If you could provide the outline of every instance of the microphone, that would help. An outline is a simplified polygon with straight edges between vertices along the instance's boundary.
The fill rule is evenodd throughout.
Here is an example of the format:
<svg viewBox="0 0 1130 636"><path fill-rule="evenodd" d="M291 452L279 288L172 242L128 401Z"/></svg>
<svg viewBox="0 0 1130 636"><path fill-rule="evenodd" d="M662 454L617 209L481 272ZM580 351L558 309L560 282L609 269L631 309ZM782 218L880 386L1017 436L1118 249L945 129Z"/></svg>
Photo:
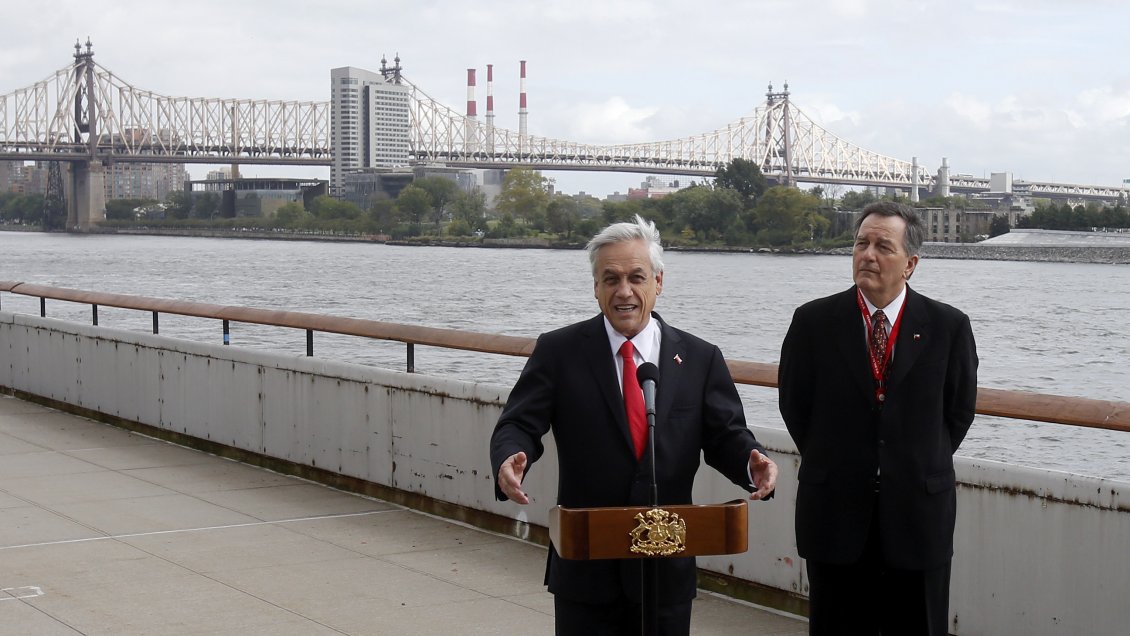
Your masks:
<svg viewBox="0 0 1130 636"><path fill-rule="evenodd" d="M637 368L637 379L642 389L645 405L647 415L654 416L655 412L656 389L659 378L659 371L657 366L650 362L646 362Z"/></svg>

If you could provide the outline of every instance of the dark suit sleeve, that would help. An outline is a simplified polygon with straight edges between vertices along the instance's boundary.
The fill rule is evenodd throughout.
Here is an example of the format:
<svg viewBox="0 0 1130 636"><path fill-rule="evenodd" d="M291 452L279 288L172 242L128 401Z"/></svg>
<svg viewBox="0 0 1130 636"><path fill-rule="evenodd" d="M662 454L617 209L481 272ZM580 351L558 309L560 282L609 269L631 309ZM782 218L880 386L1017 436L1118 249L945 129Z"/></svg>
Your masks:
<svg viewBox="0 0 1130 636"><path fill-rule="evenodd" d="M551 361L553 357L543 336L539 338L535 347L510 395L497 423L490 442L490 451L496 499L507 500L498 486L497 477L502 463L511 456L519 452L525 452L528 460L526 475L545 450L541 438L550 430L553 404L554 386Z"/></svg>
<svg viewBox="0 0 1130 636"><path fill-rule="evenodd" d="M751 492L748 465L750 453L755 449L763 453L765 449L753 436L746 423L744 410L731 375L721 352L716 346L712 346L712 354L704 384L702 449L705 461L728 478L733 483Z"/></svg>
<svg viewBox="0 0 1130 636"><path fill-rule="evenodd" d="M977 394L977 376L978 360L974 338L968 316L962 314L956 324L956 331L952 342L943 395L944 421L951 439L951 452L956 452L974 420Z"/></svg>
<svg viewBox="0 0 1130 636"><path fill-rule="evenodd" d="M796 310L789 328L783 342L778 373L779 407L784 423L799 450L803 455L810 427L812 397L813 358L810 348L811 339L804 336L808 329L804 326L803 307Z"/></svg>

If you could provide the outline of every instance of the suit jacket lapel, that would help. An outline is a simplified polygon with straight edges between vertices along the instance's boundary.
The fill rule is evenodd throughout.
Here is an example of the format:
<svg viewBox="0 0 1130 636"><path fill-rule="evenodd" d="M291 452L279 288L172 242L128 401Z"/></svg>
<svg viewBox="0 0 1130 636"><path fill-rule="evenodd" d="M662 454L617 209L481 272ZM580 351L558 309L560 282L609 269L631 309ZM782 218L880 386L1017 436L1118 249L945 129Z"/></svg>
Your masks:
<svg viewBox="0 0 1130 636"><path fill-rule="evenodd" d="M893 353L892 364L888 378L888 390L893 390L913 366L928 341L930 321L922 297L907 286L907 294L902 311L900 329Z"/></svg>
<svg viewBox="0 0 1130 636"><path fill-rule="evenodd" d="M660 377L656 400L656 423L665 422L673 404L676 392L681 385L680 375L683 371L681 361L686 360L688 355L683 340L676 331L667 325L660 318L661 339L658 365ZM653 319L659 319L658 315L653 313ZM663 429L657 425L657 431Z"/></svg>
<svg viewBox="0 0 1130 636"><path fill-rule="evenodd" d="M842 361L859 388L874 400L875 386L871 371L866 332L863 325L861 312L858 306L856 286L840 295L835 304L834 313L830 321L832 328L838 331L836 339L839 344Z"/></svg>
<svg viewBox="0 0 1130 636"><path fill-rule="evenodd" d="M629 431L621 387L619 386L617 373L604 323L603 314L599 314L585 325L581 332L585 335L583 346L583 355L597 383L606 406L629 449L633 449L634 445Z"/></svg>

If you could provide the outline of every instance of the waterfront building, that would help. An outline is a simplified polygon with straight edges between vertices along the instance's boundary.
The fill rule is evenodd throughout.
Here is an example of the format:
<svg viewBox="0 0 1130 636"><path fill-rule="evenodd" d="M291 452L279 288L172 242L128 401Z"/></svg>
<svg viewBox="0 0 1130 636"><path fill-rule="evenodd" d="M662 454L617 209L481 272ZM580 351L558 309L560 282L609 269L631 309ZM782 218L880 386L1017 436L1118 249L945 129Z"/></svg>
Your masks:
<svg viewBox="0 0 1130 636"><path fill-rule="evenodd" d="M382 72L378 73L354 67L331 68L331 142L333 153L330 181L330 195L341 198L345 193L345 173L365 168L394 168L408 165L411 118L409 87L401 81L399 59L396 57L396 65L389 69L382 59Z"/></svg>
<svg viewBox="0 0 1130 636"><path fill-rule="evenodd" d="M395 199L406 186L412 183L415 179L435 177L448 179L454 182L462 192L470 193L476 190L486 190L480 183L475 171L451 167L441 164L428 164L411 167L372 167L349 171L343 174L340 198L355 204L364 210L369 208L376 199ZM502 171L483 171L487 172L504 172ZM495 192L495 197L500 187Z"/></svg>
<svg viewBox="0 0 1130 636"><path fill-rule="evenodd" d="M106 201L121 199L151 199L164 202L171 192L183 189L189 175L183 163L141 163L116 161L104 166L104 195ZM172 146L179 142L177 137L168 130L149 130L137 128L129 128L112 136L115 146L139 149L141 154L153 154L152 150L146 149L155 146Z"/></svg>
<svg viewBox="0 0 1130 636"><path fill-rule="evenodd" d="M130 199L152 199L163 202L172 191L182 190L189 176L183 164L157 163L130 163L116 162L104 168L105 200Z"/></svg>
<svg viewBox="0 0 1130 636"><path fill-rule="evenodd" d="M210 193L219 195L220 201L215 215L227 218L238 217L269 217L286 203L297 202L308 210L315 197L327 194L327 182L319 179L273 178L225 178L231 171L208 172L209 179L187 182L194 199Z"/></svg>
<svg viewBox="0 0 1130 636"><path fill-rule="evenodd" d="M980 236L986 236L990 233L991 223L998 212L986 209L974 210L938 208L917 208L916 212L920 215L926 227L926 235L925 240L930 242L959 243L973 242Z"/></svg>
<svg viewBox="0 0 1130 636"><path fill-rule="evenodd" d="M645 181L641 183L640 188L629 188L627 196L627 199L658 199L678 191L690 185L690 183L684 179L666 177L648 176Z"/></svg>

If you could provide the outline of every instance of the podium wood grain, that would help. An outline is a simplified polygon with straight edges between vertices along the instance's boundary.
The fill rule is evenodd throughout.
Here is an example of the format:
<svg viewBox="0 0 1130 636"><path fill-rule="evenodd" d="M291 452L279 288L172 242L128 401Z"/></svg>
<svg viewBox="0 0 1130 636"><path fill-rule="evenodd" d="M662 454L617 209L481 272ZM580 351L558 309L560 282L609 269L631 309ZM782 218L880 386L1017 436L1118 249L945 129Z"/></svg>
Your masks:
<svg viewBox="0 0 1130 636"><path fill-rule="evenodd" d="M747 527L748 507L744 500L735 500L724 504L659 506L664 510L677 515L686 523L686 549L669 557L652 556L631 552L631 533L639 524L635 515L649 511L652 507L594 508L568 508L557 506L551 509L549 515L550 540L562 558L580 560L607 559L661 558L743 553L748 549Z"/></svg>

